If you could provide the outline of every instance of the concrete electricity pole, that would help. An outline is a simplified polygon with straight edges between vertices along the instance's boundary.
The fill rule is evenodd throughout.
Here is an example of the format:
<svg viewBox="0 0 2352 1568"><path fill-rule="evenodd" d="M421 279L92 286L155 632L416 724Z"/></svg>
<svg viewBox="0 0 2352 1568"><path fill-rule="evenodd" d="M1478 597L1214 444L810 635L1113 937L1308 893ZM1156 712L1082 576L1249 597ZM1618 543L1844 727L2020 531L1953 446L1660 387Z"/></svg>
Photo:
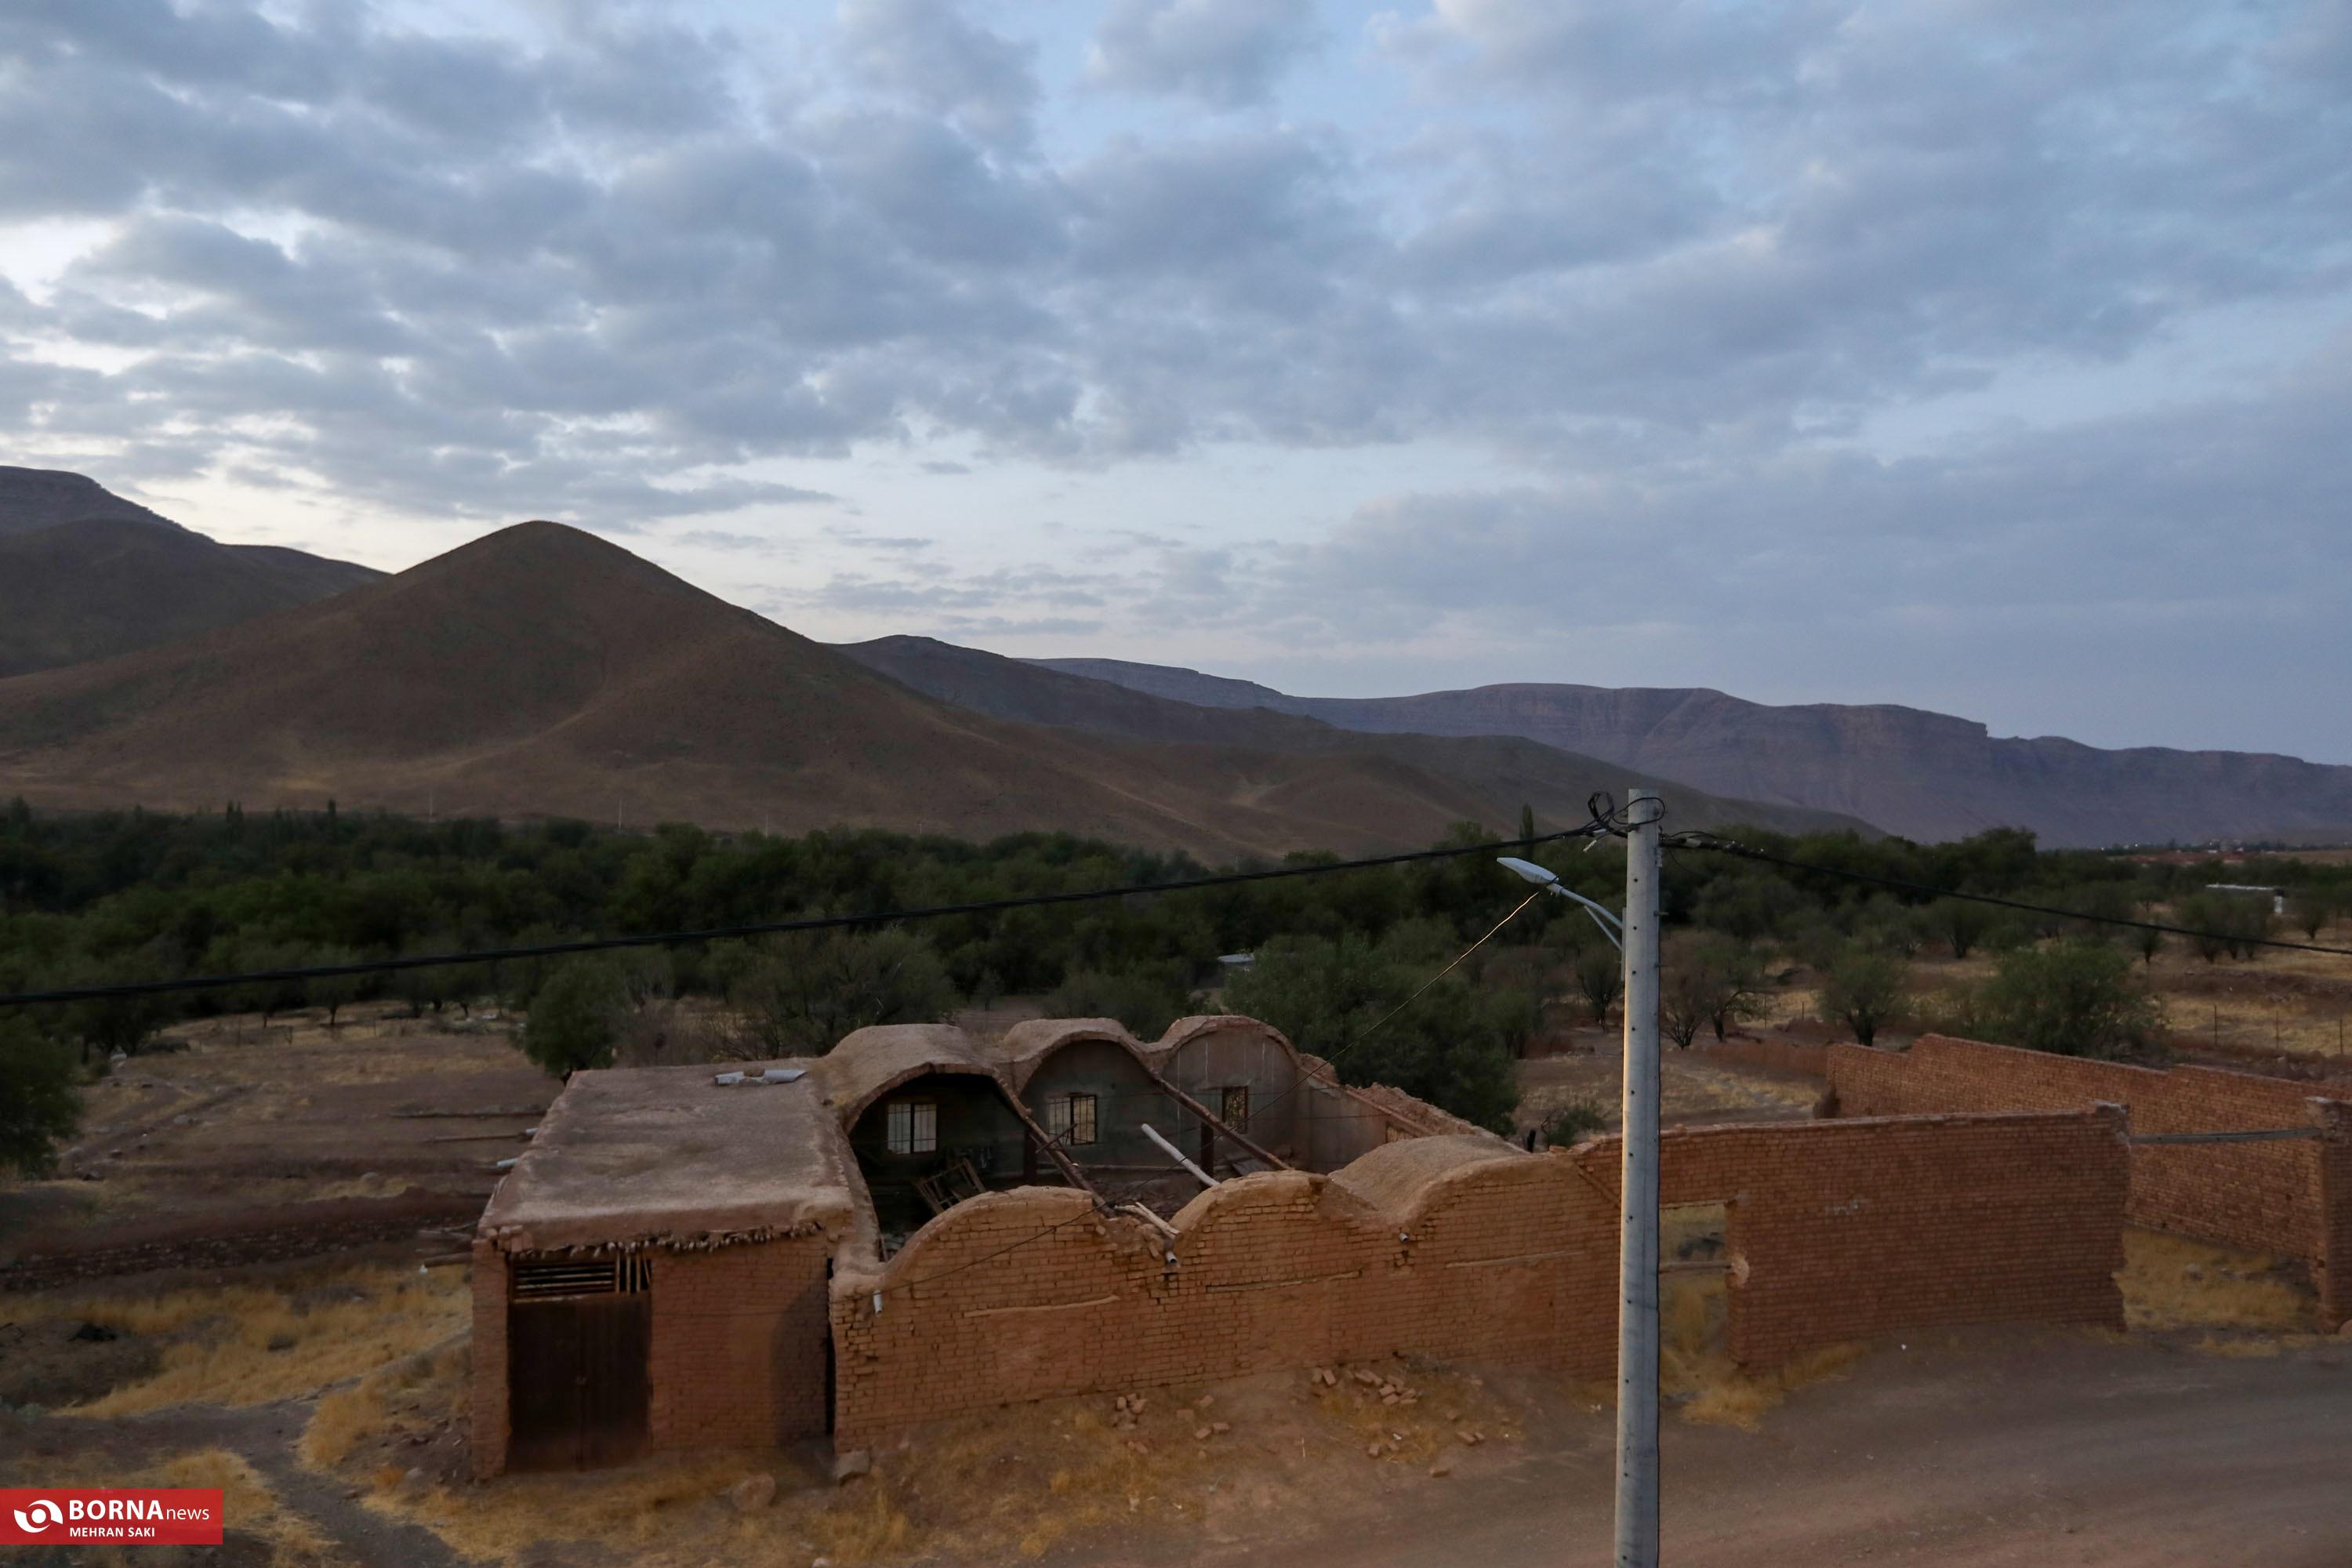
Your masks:
<svg viewBox="0 0 2352 1568"><path fill-rule="evenodd" d="M1654 791L1635 789L1628 804L1627 885L1622 945L1624 963L1621 1192L1622 1197L1620 1329L1617 1412L1616 1568L1656 1568L1659 1562L1659 1232L1661 881L1661 799Z"/></svg>

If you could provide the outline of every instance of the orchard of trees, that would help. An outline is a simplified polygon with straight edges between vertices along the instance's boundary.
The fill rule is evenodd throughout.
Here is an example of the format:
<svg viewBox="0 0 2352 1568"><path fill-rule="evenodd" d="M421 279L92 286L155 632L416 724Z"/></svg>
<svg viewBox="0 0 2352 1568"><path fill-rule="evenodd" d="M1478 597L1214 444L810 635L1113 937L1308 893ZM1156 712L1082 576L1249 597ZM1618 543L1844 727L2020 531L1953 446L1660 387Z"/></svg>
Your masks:
<svg viewBox="0 0 2352 1568"><path fill-rule="evenodd" d="M1481 855L1458 859L860 930L296 983L0 1012L0 1163L34 1166L71 1118L72 1081L184 1017L395 1000L422 1014L493 1004L527 1010L522 1047L555 1074L614 1061L651 1009L677 998L723 998L762 1054L812 1054L864 1024L925 1019L1007 994L1043 995L1053 1013L1114 1016L1148 1037L1198 1004L1222 953L1254 952L1256 963L1226 984L1223 1005L1268 1018L1317 1055L1332 1056L1382 1016L1394 1018L1338 1064L1346 1078L1391 1083L1486 1125L1505 1125L1517 1100L1512 1063L1550 1007L1604 1017L1619 1000L1618 955L1567 900L1538 900L1482 952L1410 1003L1413 991L1525 896L1525 887ZM36 814L18 802L0 810L0 992L346 963L627 932L697 929L1171 880L1209 869L1191 860L1059 835L1022 835L982 845L872 831L729 836L676 824L633 835L566 820L526 825L285 812ZM1822 869L1790 871L1697 850L1669 854L1664 1026L1678 1045L1751 1017L1771 973L1801 965L1817 976L1824 1011L1865 1038L1903 1007L1901 961L1923 950L1995 955L2000 978L1963 1002L1969 1021L2058 1049L2117 1050L2148 1033L2129 972L2157 951L2138 933L1939 898L1905 899L1825 873L1828 868L2126 917L2157 909L2217 932L2214 961L2273 926L2268 901L2203 891L2204 870L2036 847L2029 834L2000 830L1947 845L1740 832L1742 839ZM2233 868L2234 877L2291 888L2290 920L2318 931L2352 900L2352 868L2280 859ZM1577 890L1613 905L1622 898L1622 849L1570 841L1538 855ZM1447 842L1479 844L1494 835L1465 823Z"/></svg>

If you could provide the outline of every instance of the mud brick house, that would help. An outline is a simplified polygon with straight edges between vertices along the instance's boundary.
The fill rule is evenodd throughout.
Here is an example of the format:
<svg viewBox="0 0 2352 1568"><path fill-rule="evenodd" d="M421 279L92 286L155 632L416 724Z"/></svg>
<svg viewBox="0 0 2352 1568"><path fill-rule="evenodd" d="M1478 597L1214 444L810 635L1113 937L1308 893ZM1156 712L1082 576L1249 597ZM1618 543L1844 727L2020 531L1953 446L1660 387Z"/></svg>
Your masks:
<svg viewBox="0 0 2352 1568"><path fill-rule="evenodd" d="M478 1471L615 1463L649 1449L772 1444L827 1434L854 1447L898 1426L1059 1394L1138 1388L1402 1352L1602 1373L1613 1354L1618 1150L1613 1139L1533 1154L1393 1089L1350 1088L1262 1022L1218 1016L1183 1019L1147 1044L1109 1020L1039 1020L983 1043L945 1025L863 1029L818 1059L577 1073L487 1206L474 1243L473 1455ZM2064 1110L1853 1119L1669 1132L1663 1158L1666 1200L1718 1216L1730 1352L1765 1366L1821 1342L1935 1323L2016 1320L2120 1325L2121 1226L2131 1172L2123 1110L2107 1106Z"/></svg>

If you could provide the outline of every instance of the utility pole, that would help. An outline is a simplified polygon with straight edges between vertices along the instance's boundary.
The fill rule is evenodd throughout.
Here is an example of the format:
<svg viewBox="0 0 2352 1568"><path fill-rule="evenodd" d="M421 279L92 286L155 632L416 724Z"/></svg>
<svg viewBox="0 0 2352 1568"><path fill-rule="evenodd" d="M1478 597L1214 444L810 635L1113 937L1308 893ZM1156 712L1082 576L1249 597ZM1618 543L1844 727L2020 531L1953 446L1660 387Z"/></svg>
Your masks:
<svg viewBox="0 0 2352 1568"><path fill-rule="evenodd" d="M1656 1568L1659 1562L1659 1236L1661 880L1663 802L1654 790L1634 789L1628 804L1627 888L1623 926L1624 982L1621 1190L1621 1274L1617 1409L1616 1568Z"/></svg>

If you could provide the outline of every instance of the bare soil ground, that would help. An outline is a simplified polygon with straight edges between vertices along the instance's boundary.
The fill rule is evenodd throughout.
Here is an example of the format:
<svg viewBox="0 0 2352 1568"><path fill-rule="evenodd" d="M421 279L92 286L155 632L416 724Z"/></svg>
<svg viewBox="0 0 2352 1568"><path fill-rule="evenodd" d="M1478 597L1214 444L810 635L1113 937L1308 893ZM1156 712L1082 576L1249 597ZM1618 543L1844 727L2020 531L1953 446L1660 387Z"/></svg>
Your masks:
<svg viewBox="0 0 2352 1568"><path fill-rule="evenodd" d="M1668 1047L1662 1057L1662 1116L1666 1125L1804 1119L1823 1092L1822 1081L1709 1058L1703 1047L1683 1051ZM1543 1126L1563 1105L1579 1100L1597 1105L1613 1129L1619 1118L1622 1087L1622 1036L1618 1031L1586 1028L1554 1037L1550 1042L1557 1054L1525 1058L1517 1064L1522 1100L1514 1121L1518 1131Z"/></svg>
<svg viewBox="0 0 2352 1568"><path fill-rule="evenodd" d="M2259 959L2203 961L2180 939L2169 938L2152 963L2134 965L2164 1008L2168 1048L2180 1059L2352 1083L2352 955L2266 950ZM1994 959L1980 951L1959 962L1930 947L1916 954L1907 966L1912 1017L1896 1019L1881 1031L1879 1044L1906 1044L1923 1019L1933 1017L1939 997L1981 982L1993 973ZM1765 1019L1752 1033L1814 1039L1852 1038L1843 1026L1821 1020L1817 976L1799 968L1765 995ZM2352 949L2352 922L2339 922L2318 932L2317 944ZM2285 940L2305 941L2300 930L2281 932Z"/></svg>
<svg viewBox="0 0 2352 1568"><path fill-rule="evenodd" d="M516 1153L558 1086L515 1050L504 1019L408 1019L391 1006L347 1009L334 1029L315 1014L209 1020L171 1030L163 1047L127 1060L86 1091L84 1128L51 1181L0 1183L0 1289L20 1289L32 1281L179 1266L214 1266L289 1256L443 1227L468 1228L496 1179L496 1161Z"/></svg>

